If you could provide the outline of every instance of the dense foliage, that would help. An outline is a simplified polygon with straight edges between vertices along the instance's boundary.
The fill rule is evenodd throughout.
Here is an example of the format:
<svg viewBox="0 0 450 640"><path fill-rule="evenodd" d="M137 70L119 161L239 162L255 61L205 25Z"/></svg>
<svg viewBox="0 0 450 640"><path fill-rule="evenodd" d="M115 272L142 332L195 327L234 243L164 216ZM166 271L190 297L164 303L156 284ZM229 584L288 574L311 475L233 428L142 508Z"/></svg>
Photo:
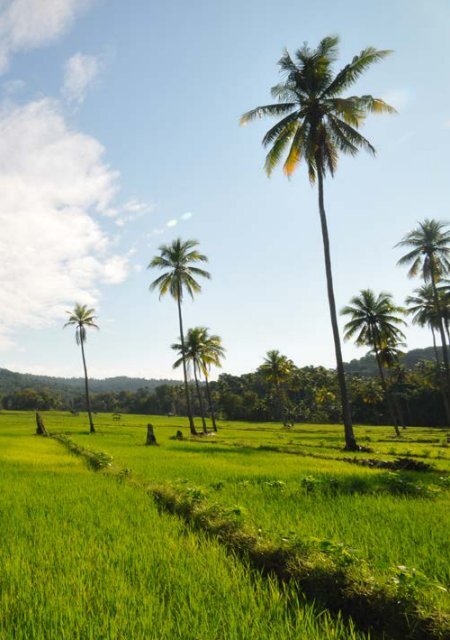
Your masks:
<svg viewBox="0 0 450 640"><path fill-rule="evenodd" d="M271 377L267 375L267 365L263 364L257 371L239 376L221 374L216 382L210 382L213 404L219 416L225 419L259 421L282 420L288 423L297 422L334 423L340 419L339 391L334 370L321 367L297 367L289 361L289 373L283 377L280 385L275 386ZM439 381L435 363L424 359L407 369L403 364L387 373L387 382L398 400L406 425L444 425L445 418L440 396ZM153 387L144 387L135 391L106 391L92 394L91 400L93 411L166 415L186 415L186 401L182 384L172 381ZM390 424L391 420L384 399L382 386L373 367L373 375L353 374L348 375L350 398L355 422L365 424ZM62 409L80 411L85 409L85 399L81 385L79 391L68 396L62 393L57 387L17 389L3 394L2 405L5 409ZM196 394L192 393L194 415L200 415L199 401ZM359 369L356 360L349 365L350 371ZM205 385L201 384L201 392L206 393ZM359 362L370 360L368 356Z"/></svg>

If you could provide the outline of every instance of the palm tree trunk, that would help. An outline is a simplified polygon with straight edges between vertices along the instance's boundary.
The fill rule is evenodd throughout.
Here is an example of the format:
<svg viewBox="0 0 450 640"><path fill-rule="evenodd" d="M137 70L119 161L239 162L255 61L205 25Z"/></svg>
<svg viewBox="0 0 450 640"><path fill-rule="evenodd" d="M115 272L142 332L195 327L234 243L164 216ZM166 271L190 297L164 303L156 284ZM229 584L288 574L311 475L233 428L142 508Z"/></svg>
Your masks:
<svg viewBox="0 0 450 640"><path fill-rule="evenodd" d="M444 365L446 381L445 390L443 387L443 397L447 426L450 425L450 406L449 402L450 382L450 371L447 347L443 323L443 316L438 293L436 283L436 279L433 266L433 259L430 260L431 268L431 280L434 298L438 319L438 326L440 334L442 346L442 353Z"/></svg>
<svg viewBox="0 0 450 640"><path fill-rule="evenodd" d="M432 334L433 343L433 347L436 361L437 373L439 381L440 389L442 397L446 415L447 418L447 409L446 409L448 401L447 399L446 388L443 378L440 359L436 341L435 330L431 324L430 326Z"/></svg>
<svg viewBox="0 0 450 640"><path fill-rule="evenodd" d="M184 381L185 393L188 416L189 421L190 431L192 435L198 435L195 426L193 418L190 396L187 377L187 370L185 354L185 346L183 328L181 308L181 300L179 294L177 300L178 308L179 322L180 336L182 348L182 357L183 367Z"/></svg>
<svg viewBox="0 0 450 640"><path fill-rule="evenodd" d="M217 428L215 414L211 396L207 374L205 373L204 375L205 379L207 396L208 400L213 428L214 432L217 432Z"/></svg>
<svg viewBox="0 0 450 640"><path fill-rule="evenodd" d="M401 435L398 425L398 419L393 406L391 395L386 382L385 376L381 362L377 344L374 341L374 347L376 359L378 367L383 389L386 399L388 405L388 409L394 424L395 433L397 437L400 437Z"/></svg>
<svg viewBox="0 0 450 640"><path fill-rule="evenodd" d="M398 415L399 423L402 428L402 429L406 429L406 424L402 407L401 401L395 392L392 395L395 408L397 415Z"/></svg>
<svg viewBox="0 0 450 640"><path fill-rule="evenodd" d="M435 327L431 326L432 337L433 341L433 346L436 362L438 366L439 368L440 366L440 360L436 342L436 338L434 328Z"/></svg>
<svg viewBox="0 0 450 640"><path fill-rule="evenodd" d="M82 354L82 358L84 371L85 383L85 387L86 401L89 420L90 428L90 433L95 433L95 429L92 416L89 391L88 378L87 368L86 363L84 349L84 340L80 337L81 350Z"/></svg>
<svg viewBox="0 0 450 640"><path fill-rule="evenodd" d="M329 305L337 365L337 373L340 389L346 448L348 450L357 450L358 448L354 434L350 407L345 377L339 332L336 309L333 284L329 239L326 215L324 206L323 183L323 175L320 161L317 162L318 186L318 199L323 241L327 285Z"/></svg>
<svg viewBox="0 0 450 640"><path fill-rule="evenodd" d="M203 431L205 434L208 433L205 418L204 408L202 394L201 395L197 374L197 368L195 360L193 360L193 367L195 383L200 407L201 418L202 420Z"/></svg>
<svg viewBox="0 0 450 640"><path fill-rule="evenodd" d="M283 390L279 382L277 385L276 383L276 394L278 405L278 410L280 419L284 427L285 425L286 427L286 417L285 408L283 400Z"/></svg>

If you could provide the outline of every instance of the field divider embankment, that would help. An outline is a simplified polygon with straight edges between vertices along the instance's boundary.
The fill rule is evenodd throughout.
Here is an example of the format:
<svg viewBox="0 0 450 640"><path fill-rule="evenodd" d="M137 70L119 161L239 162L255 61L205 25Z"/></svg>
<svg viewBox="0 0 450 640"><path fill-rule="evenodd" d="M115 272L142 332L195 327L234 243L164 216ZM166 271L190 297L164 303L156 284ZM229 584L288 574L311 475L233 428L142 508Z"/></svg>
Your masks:
<svg viewBox="0 0 450 640"><path fill-rule="evenodd" d="M421 472L438 471L432 464L412 459L421 457L417 455L403 455L395 456L393 460L383 460L376 458L363 458L343 456L341 457L331 455L327 455L293 448L274 445L263 445L255 446L239 443L228 444L220 441L220 446L243 447L263 452L268 452L285 454L308 458L348 463L375 469L384 469L394 471L416 471ZM447 472L441 471L445 474Z"/></svg>
<svg viewBox="0 0 450 640"><path fill-rule="evenodd" d="M372 577L366 563L343 545L327 541L303 540L291 537L272 540L251 528L246 522L239 507L227 508L209 500L201 488L189 487L181 489L169 483L146 483L135 479L130 469L113 468L112 457L105 453L88 449L77 444L66 435L52 434L51 436L68 448L70 452L83 458L92 470L105 471L118 480L129 482L152 497L160 510L179 517L194 530L199 530L216 539L231 552L264 575L275 577L281 582L290 582L296 585L302 594L336 614L341 614L350 619L361 629L392 640L448 640L450 636L450 616L423 602L423 591L416 588L414 575L408 575L401 566L398 573L383 582Z"/></svg>

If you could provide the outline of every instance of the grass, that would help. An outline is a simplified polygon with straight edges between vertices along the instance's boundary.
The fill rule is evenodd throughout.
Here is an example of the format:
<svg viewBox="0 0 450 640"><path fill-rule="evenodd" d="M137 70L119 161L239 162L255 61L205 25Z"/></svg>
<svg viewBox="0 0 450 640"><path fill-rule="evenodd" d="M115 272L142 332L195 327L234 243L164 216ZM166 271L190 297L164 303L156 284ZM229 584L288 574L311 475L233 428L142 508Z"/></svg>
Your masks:
<svg viewBox="0 0 450 640"><path fill-rule="evenodd" d="M341 542L366 565L377 584L391 584L394 579L407 580L408 588L416 590L426 610L449 611L448 595L438 587L450 585L448 525L450 450L446 444L444 431L435 429L407 429L400 441L392 437L392 428L357 427L357 436L360 442L372 448L371 454L358 453L357 457L390 460L407 455L434 465L430 472L391 472L352 465L343 460L341 428L328 425L301 425L287 431L276 424L219 423L218 435L190 441L186 422L179 418L123 416L119 425L107 414L96 416L97 435L88 436L86 417L53 412L43 415L46 426L52 432L64 432L81 447L104 452L111 456L116 470L126 469L125 475L145 484L170 484L174 491L202 495L206 504L237 513L245 528L275 545L298 540L339 548ZM18 433L32 433L34 416L30 413L14 413L0 415L0 436L17 441ZM145 426L149 421L154 425L159 447L145 447ZM280 596L285 614L297 600L291 593L288 606L284 595ZM180 427L187 439L179 442L170 439ZM291 637L289 626L277 629L278 637ZM87 474L93 490L101 475ZM316 632L309 637L340 637ZM213 547L215 543L203 539L202 548ZM258 581L253 575L249 588L254 589ZM272 637L260 628L260 637ZM120 504L115 496L110 504ZM62 475L57 471L54 482Z"/></svg>
<svg viewBox="0 0 450 640"><path fill-rule="evenodd" d="M9 416L2 416L0 439L0 634L1 640L108 639L131 638L135 639L274 638L363 639L362 635L297 597L293 590L283 589L273 581L263 579L225 552L221 546L200 533L189 532L178 520L160 513L145 494L113 477L90 472L80 458L71 456L56 440L29 436L29 424L19 428Z"/></svg>

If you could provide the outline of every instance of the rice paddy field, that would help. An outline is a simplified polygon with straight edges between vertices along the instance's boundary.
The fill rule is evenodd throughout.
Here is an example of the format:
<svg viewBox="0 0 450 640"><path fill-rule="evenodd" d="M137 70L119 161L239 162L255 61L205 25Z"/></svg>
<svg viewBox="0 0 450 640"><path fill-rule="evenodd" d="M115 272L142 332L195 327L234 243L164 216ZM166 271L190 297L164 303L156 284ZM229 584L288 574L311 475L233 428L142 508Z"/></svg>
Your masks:
<svg viewBox="0 0 450 640"><path fill-rule="evenodd" d="M291 638L326 639L391 637L360 630L321 604L321 598L306 598L295 584L282 582L261 572L229 550L219 539L158 508L149 492L149 487L165 487L193 502L229 514L252 535L275 546L310 544L331 554L340 563L362 563L373 584L399 584L420 601L422 608L443 616L449 613L450 561L450 450L444 430L419 428L406 429L399 440L388 427L356 427L357 441L372 450L351 455L343 451L341 427L330 425L298 425L286 431L279 424L219 423L218 434L191 439L184 419L153 416L122 415L120 422L105 414L95 415L96 433L89 436L86 416L55 412L41 413L50 434L64 434L82 450L103 452L110 464L98 473L56 439L36 437L33 412L1 412L0 421L0 639L106 638ZM401 457L431 466L423 472L358 465L357 460L392 462ZM153 423L159 447L145 447L146 424ZM446 638L445 624L435 637ZM184 440L172 439L179 428Z"/></svg>

